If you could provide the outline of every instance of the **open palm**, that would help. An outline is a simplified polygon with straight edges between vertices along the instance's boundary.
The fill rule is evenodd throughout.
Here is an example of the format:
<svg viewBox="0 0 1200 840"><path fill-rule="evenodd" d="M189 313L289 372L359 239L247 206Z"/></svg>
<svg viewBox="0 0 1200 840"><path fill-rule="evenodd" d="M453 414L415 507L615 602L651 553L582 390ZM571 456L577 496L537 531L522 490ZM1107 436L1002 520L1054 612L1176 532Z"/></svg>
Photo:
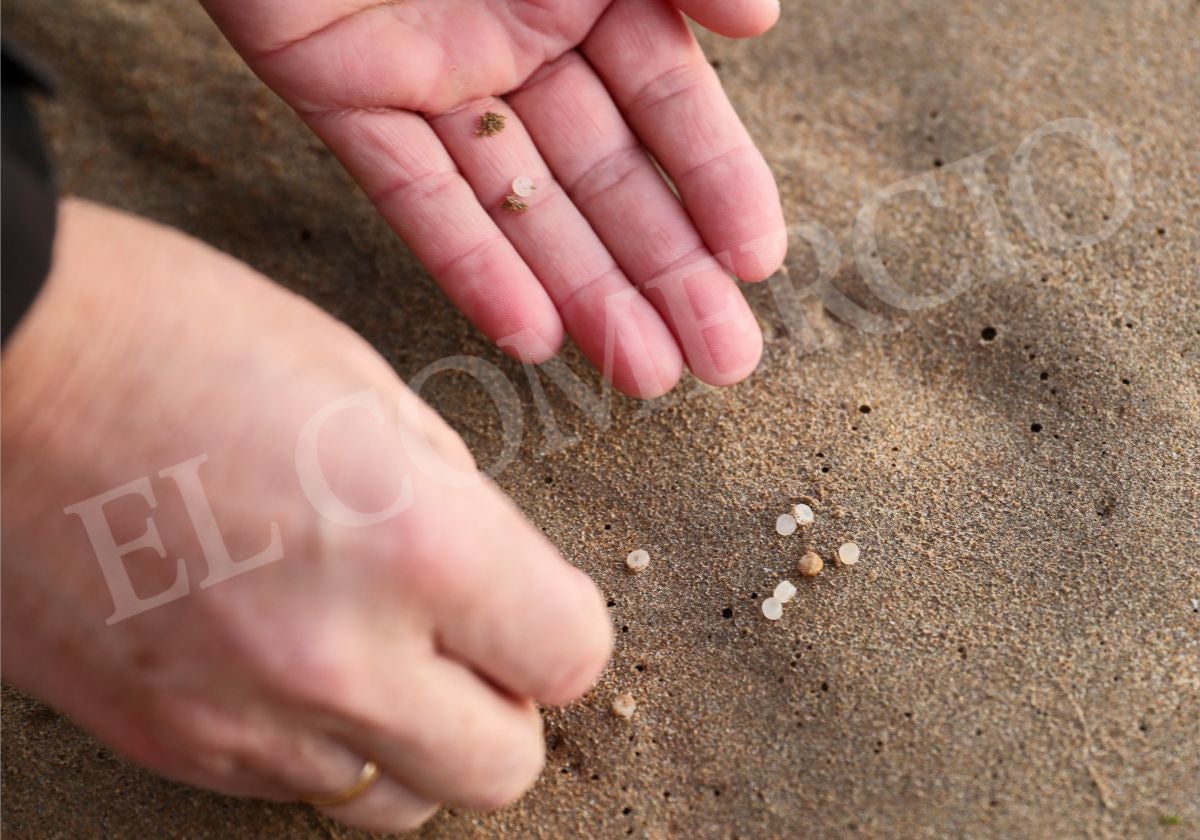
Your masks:
<svg viewBox="0 0 1200 840"><path fill-rule="evenodd" d="M685 361L697 377L710 384L729 385L752 373L761 352L760 330L729 273L751 282L768 276L781 262L787 239L773 178L735 113L679 9L722 34L745 36L766 30L779 14L776 0L300 0L206 0L209 11L256 73L278 92L326 142L459 308L488 336L523 361L542 362L558 351L565 330L620 391L647 398L662 394L676 384ZM535 188L522 209L505 204L517 176L529 176ZM479 136L479 119L488 111L506 116L502 132Z"/></svg>

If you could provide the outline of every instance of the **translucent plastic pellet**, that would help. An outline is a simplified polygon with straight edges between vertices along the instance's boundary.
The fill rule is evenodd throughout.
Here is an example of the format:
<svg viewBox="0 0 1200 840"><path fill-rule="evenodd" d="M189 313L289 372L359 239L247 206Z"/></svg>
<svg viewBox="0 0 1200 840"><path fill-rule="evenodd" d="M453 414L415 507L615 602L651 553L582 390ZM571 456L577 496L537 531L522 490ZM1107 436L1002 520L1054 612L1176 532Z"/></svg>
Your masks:
<svg viewBox="0 0 1200 840"><path fill-rule="evenodd" d="M797 588L789 580L783 580L775 587L773 595L775 599L782 603L787 603L793 600L797 592Z"/></svg>
<svg viewBox="0 0 1200 840"><path fill-rule="evenodd" d="M512 190L514 194L522 198L531 196L535 188L534 183L530 177L526 176L519 176L512 181Z"/></svg>
<svg viewBox="0 0 1200 840"><path fill-rule="evenodd" d="M783 605L780 600L774 597L769 597L762 602L762 611L764 616L769 620L776 621L782 617L783 611Z"/></svg>
<svg viewBox="0 0 1200 840"><path fill-rule="evenodd" d="M860 548L855 542L847 542L839 547L837 551L837 557L840 563L844 565L854 565L859 561L860 555Z"/></svg>

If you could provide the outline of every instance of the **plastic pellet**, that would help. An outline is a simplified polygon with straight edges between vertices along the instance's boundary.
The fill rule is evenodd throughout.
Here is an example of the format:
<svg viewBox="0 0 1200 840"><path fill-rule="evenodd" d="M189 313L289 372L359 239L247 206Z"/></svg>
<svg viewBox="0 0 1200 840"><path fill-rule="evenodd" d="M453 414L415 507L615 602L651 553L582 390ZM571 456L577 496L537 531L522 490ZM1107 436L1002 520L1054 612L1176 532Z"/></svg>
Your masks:
<svg viewBox="0 0 1200 840"><path fill-rule="evenodd" d="M799 570L801 574L807 577L812 577L818 575L823 568L824 563L820 556L813 552L809 551L802 556L799 561Z"/></svg>
<svg viewBox="0 0 1200 840"><path fill-rule="evenodd" d="M519 176L512 181L512 190L514 194L522 198L531 196L535 188L534 183L530 177L526 176Z"/></svg>
<svg viewBox="0 0 1200 840"><path fill-rule="evenodd" d="M793 600L797 592L796 586L787 580L783 580L774 589L774 598L782 603L787 603Z"/></svg>
<svg viewBox="0 0 1200 840"><path fill-rule="evenodd" d="M780 600L774 597L769 597L762 602L761 608L764 616L771 621L777 621L782 617L783 611L783 605Z"/></svg>
<svg viewBox="0 0 1200 840"><path fill-rule="evenodd" d="M789 514L782 514L777 519L775 527L778 534L785 536L789 536L796 531L798 526L796 518Z"/></svg>
<svg viewBox="0 0 1200 840"><path fill-rule="evenodd" d="M614 715L627 720L633 717L637 707L636 702L631 694L625 693L616 696L613 700L611 708Z"/></svg>
<svg viewBox="0 0 1200 840"><path fill-rule="evenodd" d="M799 525L803 526L812 524L815 518L814 512L810 506L804 503L799 503L794 506L793 515Z"/></svg>
<svg viewBox="0 0 1200 840"><path fill-rule="evenodd" d="M650 562L650 555L645 549L637 549L629 553L626 559L626 564L629 570L634 573L640 572L647 568Z"/></svg>
<svg viewBox="0 0 1200 840"><path fill-rule="evenodd" d="M855 542L847 542L839 547L837 551L837 558L839 562L845 565L854 565L859 561L860 553L860 548Z"/></svg>

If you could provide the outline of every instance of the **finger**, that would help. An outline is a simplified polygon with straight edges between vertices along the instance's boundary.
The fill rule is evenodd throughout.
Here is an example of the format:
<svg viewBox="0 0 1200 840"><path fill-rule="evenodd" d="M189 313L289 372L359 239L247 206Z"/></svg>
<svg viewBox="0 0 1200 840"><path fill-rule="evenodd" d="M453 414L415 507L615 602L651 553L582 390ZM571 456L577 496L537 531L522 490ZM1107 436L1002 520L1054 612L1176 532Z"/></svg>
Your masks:
<svg viewBox="0 0 1200 840"><path fill-rule="evenodd" d="M774 179L726 96L681 13L664 0L615 0L584 41L583 52L599 74L626 120L670 176L710 251L738 277L750 281L765 279L781 264L786 247L786 233Z"/></svg>
<svg viewBox="0 0 1200 840"><path fill-rule="evenodd" d="M712 31L728 37L741 38L756 36L770 29L778 20L780 12L780 0L672 0L676 6L699 24Z"/></svg>
<svg viewBox="0 0 1200 840"><path fill-rule="evenodd" d="M554 179L522 123L508 106L495 99L484 99L429 120L484 207L539 280L558 309L567 330L589 360L622 392L645 399L660 396L675 385L682 371L682 359L674 337L650 303L638 295L596 233ZM533 180L533 193L520 199L528 208L517 212L504 207L505 197L514 195L514 179L522 176ZM504 131L493 136L478 137L475 128L484 112L500 113L506 117Z"/></svg>
<svg viewBox="0 0 1200 840"><path fill-rule="evenodd" d="M562 323L552 302L531 271L483 208L424 119L404 111L341 110L305 115L312 129L328 144L391 225L424 264L450 299L482 332L516 358L529 363L545 362L557 352L563 337Z"/></svg>
<svg viewBox="0 0 1200 840"><path fill-rule="evenodd" d="M344 803L326 806L317 806L317 810L338 821L374 832L397 832L410 831L428 820L438 809L437 802L419 795L387 773L383 771L365 792ZM326 738L327 746L323 751L319 779L294 788L301 797L333 795L350 787L359 777L367 758L339 743L330 742ZM313 779L314 775L310 773L307 778Z"/></svg>
<svg viewBox="0 0 1200 840"><path fill-rule="evenodd" d="M389 775L423 799L460 807L494 809L512 802L535 782L544 764L545 751L540 714L532 703L501 694L461 663L433 654L404 671L382 668L378 675L372 707L357 722L351 722L342 736L351 751L372 756Z"/></svg>
<svg viewBox="0 0 1200 840"><path fill-rule="evenodd" d="M526 122L535 141L570 196L636 286L654 303L676 336L693 373L705 383L727 386L748 376L756 367L763 346L757 323L736 285L707 249L690 218L624 120L596 74L577 53L568 53L539 72L518 92L509 96L509 101Z"/></svg>
<svg viewBox="0 0 1200 840"><path fill-rule="evenodd" d="M406 832L417 828L433 816L439 808L438 804L418 795L386 774L382 774L367 792L347 803L331 806L322 806L317 809L337 821L373 832L388 833Z"/></svg>
<svg viewBox="0 0 1200 840"><path fill-rule="evenodd" d="M424 526L404 530L412 552L429 561L409 564L396 570L400 588L429 612L439 650L466 663L512 695L532 698L544 704L560 705L574 700L592 685L607 662L612 646L612 625L601 595L589 577L562 560L553 547L489 481L458 490L452 504L440 492L415 492L413 505L399 517L401 528L410 518ZM459 520L469 513L469 528Z"/></svg>

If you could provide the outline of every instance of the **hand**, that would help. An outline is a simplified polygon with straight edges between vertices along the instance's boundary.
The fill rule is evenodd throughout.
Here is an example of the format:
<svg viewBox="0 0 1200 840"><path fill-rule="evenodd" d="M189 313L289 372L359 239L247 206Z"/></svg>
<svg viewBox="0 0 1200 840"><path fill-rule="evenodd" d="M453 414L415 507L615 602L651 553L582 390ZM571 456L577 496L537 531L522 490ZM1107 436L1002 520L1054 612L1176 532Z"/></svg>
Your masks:
<svg viewBox="0 0 1200 840"><path fill-rule="evenodd" d="M577 697L594 681L610 653L611 627L600 595L587 577L567 564L490 483L469 480L475 464L459 438L350 330L237 262L175 232L79 201L63 205L54 271L38 301L4 349L2 377L3 677L53 705L124 754L170 777L227 793L285 800L343 789L371 757L385 774L361 799L326 810L338 819L373 830L411 829L441 804L495 808L519 795L538 775L545 754L534 700L557 705ZM166 553L143 547L118 562L141 599L172 590L185 557L187 593L111 624L115 600L81 516L64 512L116 488L100 522L118 545L155 531ZM303 431L317 413L351 394L372 394L379 416L361 408L330 414L309 451L336 503L305 484L298 469ZM213 537L235 563L263 555L271 561L206 587ZM407 497L407 508L372 525L357 528L337 505L370 514ZM207 530L193 524L197 492L215 520ZM124 486L144 478L154 500ZM190 459L202 490L183 480Z"/></svg>
<svg viewBox="0 0 1200 840"><path fill-rule="evenodd" d="M330 147L459 308L488 336L524 362L543 362L557 352L565 328L588 358L623 392L648 399L668 391L680 377L683 361L706 383L728 386L752 373L761 354L758 324L727 272L749 281L761 280L778 268L786 248L786 234L773 177L730 104L679 10L665 0L324 0L203 0L208 10L257 74L279 93ZM707 27L732 36L758 34L777 20L779 0L676 0L676 5ZM531 177L537 187L523 213L501 207L517 175ZM489 110L507 117L502 133L476 137L479 118ZM653 163L659 162L678 190L678 200Z"/></svg>

